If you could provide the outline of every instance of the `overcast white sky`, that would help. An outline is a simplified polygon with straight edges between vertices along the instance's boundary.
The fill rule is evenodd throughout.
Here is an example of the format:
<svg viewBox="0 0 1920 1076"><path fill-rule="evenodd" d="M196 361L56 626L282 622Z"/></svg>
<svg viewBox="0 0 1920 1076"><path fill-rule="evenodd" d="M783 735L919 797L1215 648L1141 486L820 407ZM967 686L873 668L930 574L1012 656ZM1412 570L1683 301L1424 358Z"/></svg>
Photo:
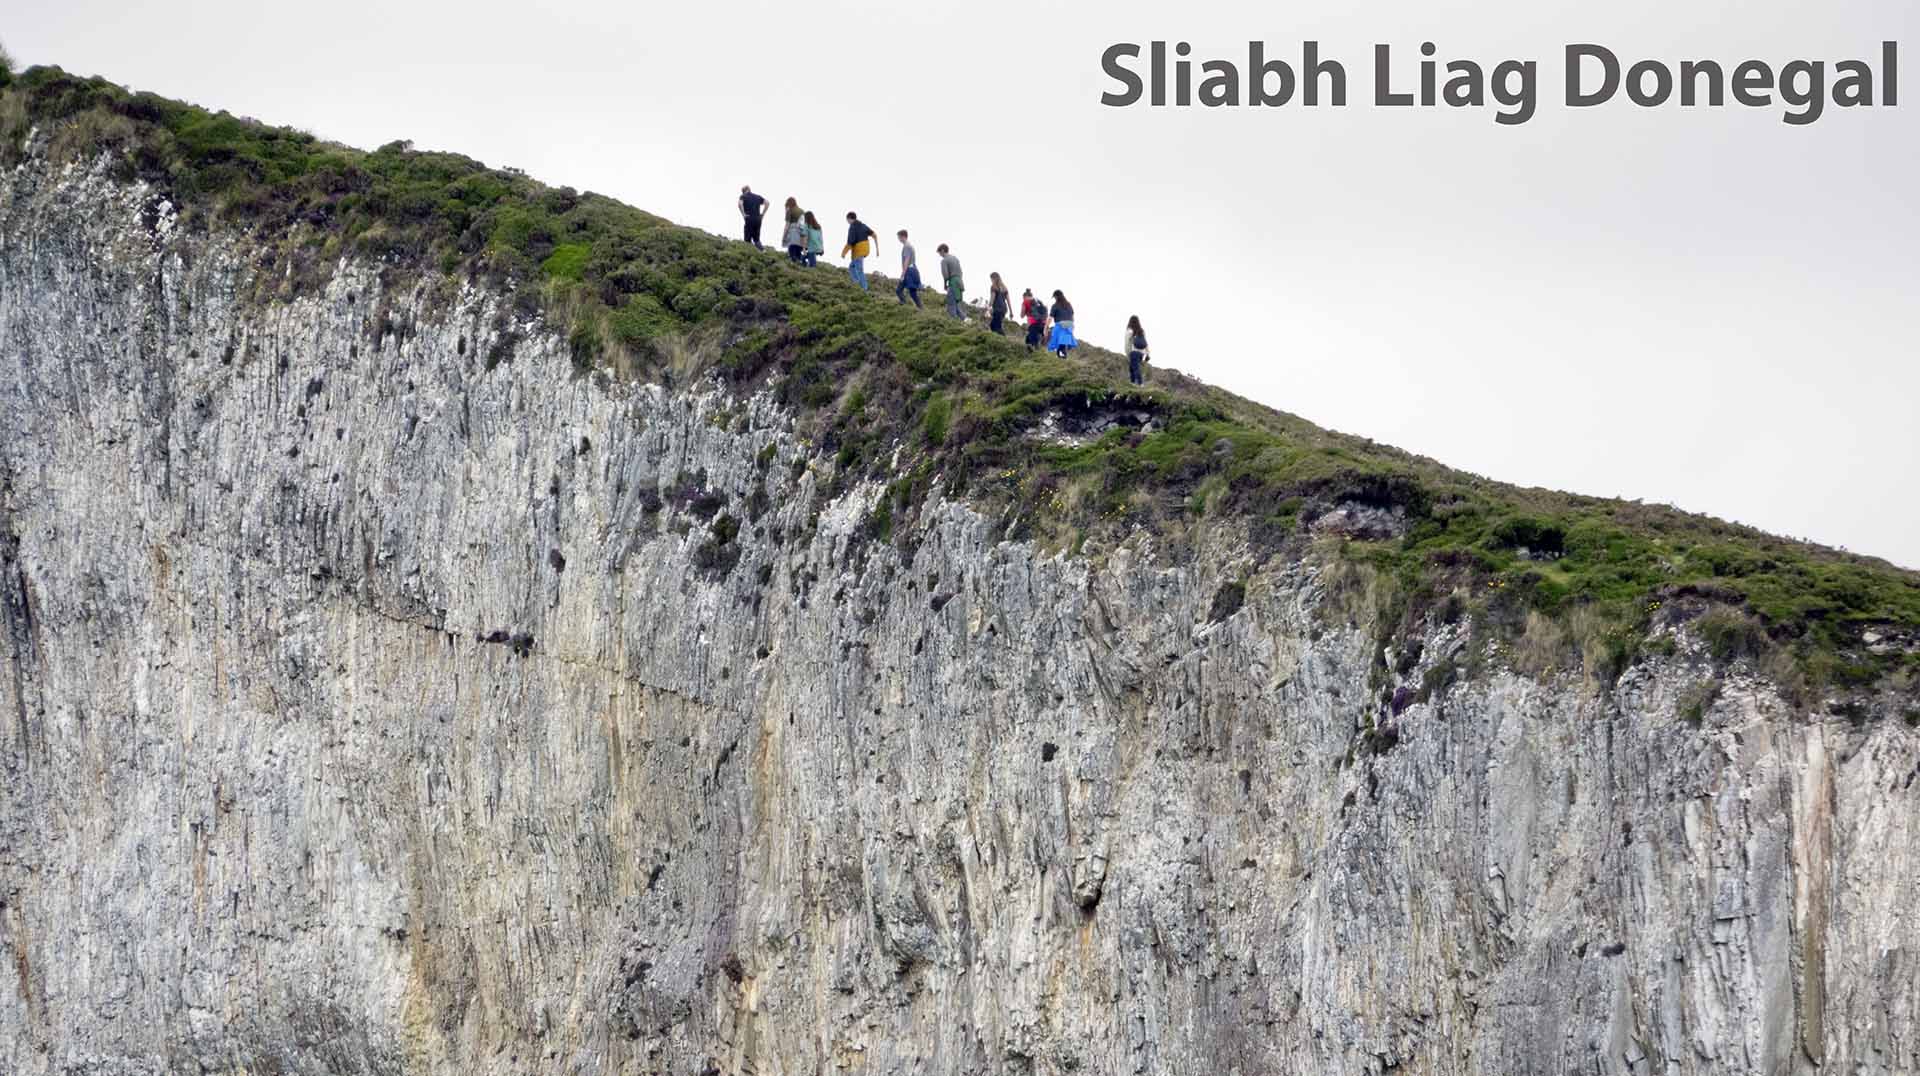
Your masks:
<svg viewBox="0 0 1920 1076"><path fill-rule="evenodd" d="M1920 567L1920 273L1920 85L1898 109L1834 110L1812 127L1787 127L1776 110L1561 108L1561 48L1574 41L1606 43L1627 59L1874 59L1883 40L1901 40L1908 71L1920 71L1920 7L1909 0L1614 0L1380 0L1364 5L1101 3L902 5L813 0L537 5L339 0L320 7L220 0L154 6L67 0L9 12L0 39L20 63L50 63L369 147L403 137L625 200L682 222L732 234L741 182L779 201L791 193L832 221L853 207L884 233L909 226L923 250L951 242L976 294L996 268L1014 289L1066 290L1085 336L1108 344L1130 313L1145 320L1157 359L1293 413L1503 480L1669 503ZM1308 37L1349 68L1347 109L1103 108L1100 55L1110 43L1159 39L1193 42L1196 57L1243 58L1250 39L1291 61ZM1371 108L1372 44L1390 42L1409 66L1422 40L1437 42L1440 59L1540 59L1543 107L1527 126L1497 127L1491 110Z"/></svg>

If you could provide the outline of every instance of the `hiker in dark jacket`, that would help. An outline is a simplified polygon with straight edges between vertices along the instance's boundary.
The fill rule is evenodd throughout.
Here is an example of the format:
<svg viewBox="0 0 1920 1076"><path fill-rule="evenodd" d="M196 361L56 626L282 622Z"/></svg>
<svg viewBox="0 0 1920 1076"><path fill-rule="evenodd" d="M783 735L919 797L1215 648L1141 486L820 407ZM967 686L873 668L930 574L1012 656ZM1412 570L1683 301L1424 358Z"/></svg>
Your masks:
<svg viewBox="0 0 1920 1076"><path fill-rule="evenodd" d="M1004 323L1011 306L1010 292L998 272L990 272L990 330L996 334L1004 335Z"/></svg>
<svg viewBox="0 0 1920 1076"><path fill-rule="evenodd" d="M744 239L759 249L764 249L761 240L761 225L767 205L766 199L751 191L749 186L743 185L737 204L743 218L744 230Z"/></svg>
<svg viewBox="0 0 1920 1076"><path fill-rule="evenodd" d="M1060 357L1064 359L1069 351L1077 347L1073 324L1074 314L1073 308L1060 290L1055 290L1052 294L1054 302L1049 312L1053 322L1053 328L1048 347Z"/></svg>
<svg viewBox="0 0 1920 1076"><path fill-rule="evenodd" d="M869 288L864 269L864 261L875 249L875 231L858 219L857 212L849 211L846 216L848 223L847 240L842 252L843 256L851 255L849 273L852 280L865 291Z"/></svg>

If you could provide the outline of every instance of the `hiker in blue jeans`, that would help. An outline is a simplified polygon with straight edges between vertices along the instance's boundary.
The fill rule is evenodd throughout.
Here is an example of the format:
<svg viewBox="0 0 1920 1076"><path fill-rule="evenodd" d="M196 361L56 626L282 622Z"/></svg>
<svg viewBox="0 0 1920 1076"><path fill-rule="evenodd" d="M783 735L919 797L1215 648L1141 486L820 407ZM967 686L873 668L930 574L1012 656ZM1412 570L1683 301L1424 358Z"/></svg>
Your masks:
<svg viewBox="0 0 1920 1076"><path fill-rule="evenodd" d="M1125 338L1129 363L1129 377L1132 384L1138 386L1144 384L1144 367L1151 360L1147 339L1138 315L1129 318L1125 332Z"/></svg>
<svg viewBox="0 0 1920 1076"><path fill-rule="evenodd" d="M804 213L803 220L806 232L806 248L804 252L804 263L809 269L817 266L819 257L825 253L823 231L821 224L813 212L809 210Z"/></svg>
<svg viewBox="0 0 1920 1076"><path fill-rule="evenodd" d="M910 296L915 308L923 308L920 293L922 286L922 279L917 264L917 257L915 249L909 240L909 232L903 228L896 234L901 246L901 275L896 290L896 298L903 305Z"/></svg>
<svg viewBox="0 0 1920 1076"><path fill-rule="evenodd" d="M846 216L849 225L847 240L842 252L843 256L851 255L849 270L850 278L863 290L869 289L864 269L864 259L873 252L875 232L859 220L856 211L849 211Z"/></svg>

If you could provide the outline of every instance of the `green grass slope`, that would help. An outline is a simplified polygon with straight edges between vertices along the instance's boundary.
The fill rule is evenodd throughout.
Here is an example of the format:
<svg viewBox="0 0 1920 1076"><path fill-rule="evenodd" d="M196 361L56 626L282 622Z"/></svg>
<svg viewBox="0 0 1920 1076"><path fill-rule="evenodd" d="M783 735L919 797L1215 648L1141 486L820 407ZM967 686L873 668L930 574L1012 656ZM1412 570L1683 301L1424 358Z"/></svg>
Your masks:
<svg viewBox="0 0 1920 1076"><path fill-rule="evenodd" d="M902 541L936 481L1000 518L1007 536L1091 552L1142 526L1173 550L1206 525L1245 527L1253 556L1327 556L1338 569L1355 621L1373 624L1385 655L1435 621L1469 618L1480 638L1539 670L1576 666L1607 682L1646 652L1673 646L1665 626L1687 620L1720 665L1751 659L1808 705L1839 696L1849 706L1920 717L1920 577L1887 564L1660 507L1506 486L1358 438L1333 433L1158 367L1145 390L1129 387L1121 359L1091 348L1063 361L966 325L862 293L830 267L811 270L597 196L396 142L368 153L50 68L0 72L0 163L36 151L58 161L106 158L122 178L150 182L172 198L186 227L225 233L257 246L269 303L320 286L345 254L383 264L391 280L449 288L473 277L520 285L513 293L566 334L581 376L715 380L743 389L769 388L793 409L833 468L835 488L872 476L889 486L867 529L875 541ZM496 346L488 368L510 353Z"/></svg>

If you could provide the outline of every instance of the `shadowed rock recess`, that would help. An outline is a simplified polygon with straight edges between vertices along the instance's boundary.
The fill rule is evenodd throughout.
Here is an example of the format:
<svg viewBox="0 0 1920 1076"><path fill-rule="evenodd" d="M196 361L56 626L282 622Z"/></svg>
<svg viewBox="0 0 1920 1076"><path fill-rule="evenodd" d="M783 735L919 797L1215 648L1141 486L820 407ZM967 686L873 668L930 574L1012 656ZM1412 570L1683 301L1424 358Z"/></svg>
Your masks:
<svg viewBox="0 0 1920 1076"><path fill-rule="evenodd" d="M1385 649L1337 558L1255 549L1230 520L1057 549L1013 538L990 510L940 490L876 541L880 480L836 481L838 466L769 390L578 373L576 348L499 284L438 291L347 255L321 285L282 299L241 233L183 227L167 195L110 167L29 154L0 177L0 1072L24 1076L186 1073L1160 1074L1888 1073L1920 1071L1920 955L1911 916L1920 891L1920 737L1906 720L1808 711L1684 624L1614 676L1528 671L1501 646L1473 661L1472 618L1432 617Z"/></svg>

